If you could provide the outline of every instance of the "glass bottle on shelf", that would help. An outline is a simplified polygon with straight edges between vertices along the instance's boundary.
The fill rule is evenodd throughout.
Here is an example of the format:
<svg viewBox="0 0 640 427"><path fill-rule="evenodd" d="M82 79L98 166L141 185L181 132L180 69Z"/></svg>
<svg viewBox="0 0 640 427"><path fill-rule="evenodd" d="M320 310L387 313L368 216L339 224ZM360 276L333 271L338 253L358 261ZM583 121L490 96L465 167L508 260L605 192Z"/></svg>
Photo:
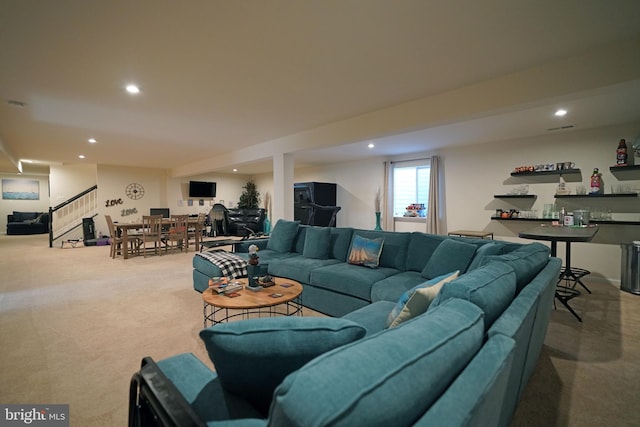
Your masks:
<svg viewBox="0 0 640 427"><path fill-rule="evenodd" d="M594 168L593 172L590 179L590 193L593 194L600 194L602 191L602 182L601 173L600 173L598 168Z"/></svg>
<svg viewBox="0 0 640 427"><path fill-rule="evenodd" d="M627 148L625 139L620 139L618 147L616 151L616 164L619 165L626 165L628 156L627 152Z"/></svg>

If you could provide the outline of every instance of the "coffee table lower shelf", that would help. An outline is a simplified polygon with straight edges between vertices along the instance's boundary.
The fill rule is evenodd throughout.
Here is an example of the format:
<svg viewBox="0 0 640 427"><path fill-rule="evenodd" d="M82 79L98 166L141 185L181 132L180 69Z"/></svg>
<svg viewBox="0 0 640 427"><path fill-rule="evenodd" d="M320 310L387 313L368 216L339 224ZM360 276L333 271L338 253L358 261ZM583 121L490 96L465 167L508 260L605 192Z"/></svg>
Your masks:
<svg viewBox="0 0 640 427"><path fill-rule="evenodd" d="M203 309L204 323L204 327L213 326L221 323L225 323L232 319L238 318L241 320L253 318L283 316L302 316L303 307L299 297L295 300L290 301L274 306L251 309L232 309L213 306L205 303Z"/></svg>

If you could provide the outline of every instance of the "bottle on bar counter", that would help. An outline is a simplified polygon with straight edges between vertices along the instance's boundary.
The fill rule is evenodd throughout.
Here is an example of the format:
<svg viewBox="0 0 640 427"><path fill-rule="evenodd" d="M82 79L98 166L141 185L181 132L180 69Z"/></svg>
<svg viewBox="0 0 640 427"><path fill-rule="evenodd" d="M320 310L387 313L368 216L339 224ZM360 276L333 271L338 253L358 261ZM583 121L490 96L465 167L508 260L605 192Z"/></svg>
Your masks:
<svg viewBox="0 0 640 427"><path fill-rule="evenodd" d="M564 218L566 214L566 210L563 206L559 212L559 225L562 226L564 225Z"/></svg>

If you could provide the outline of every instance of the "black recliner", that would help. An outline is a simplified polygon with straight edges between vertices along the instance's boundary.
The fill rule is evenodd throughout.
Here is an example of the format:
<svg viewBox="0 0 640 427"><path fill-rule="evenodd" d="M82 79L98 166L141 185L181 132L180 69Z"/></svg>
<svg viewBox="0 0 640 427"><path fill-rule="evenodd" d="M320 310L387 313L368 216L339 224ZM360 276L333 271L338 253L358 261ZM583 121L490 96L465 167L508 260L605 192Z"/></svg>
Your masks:
<svg viewBox="0 0 640 427"><path fill-rule="evenodd" d="M264 209L260 208L257 209L245 208L228 209L229 235L245 237L250 234L263 232L264 222L266 215Z"/></svg>

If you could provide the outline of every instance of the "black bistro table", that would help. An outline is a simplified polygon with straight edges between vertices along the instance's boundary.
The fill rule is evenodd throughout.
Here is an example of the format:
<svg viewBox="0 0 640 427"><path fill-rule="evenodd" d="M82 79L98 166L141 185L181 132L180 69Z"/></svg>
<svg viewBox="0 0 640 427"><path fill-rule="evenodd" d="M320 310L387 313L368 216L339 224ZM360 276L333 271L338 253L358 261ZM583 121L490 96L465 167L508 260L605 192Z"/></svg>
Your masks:
<svg viewBox="0 0 640 427"><path fill-rule="evenodd" d="M580 295L580 292L573 287L560 285L563 280L579 283L588 290L580 280L585 274L586 270L571 268L571 243L576 242L590 242L599 230L596 225L582 226L583 227L563 226L542 225L519 233L519 237L527 239L549 241L551 242L551 256L556 256L557 252L557 242L565 242L566 246L565 257L565 265L560 275L554 296L582 323L582 318L573 310L569 304L571 299Z"/></svg>

